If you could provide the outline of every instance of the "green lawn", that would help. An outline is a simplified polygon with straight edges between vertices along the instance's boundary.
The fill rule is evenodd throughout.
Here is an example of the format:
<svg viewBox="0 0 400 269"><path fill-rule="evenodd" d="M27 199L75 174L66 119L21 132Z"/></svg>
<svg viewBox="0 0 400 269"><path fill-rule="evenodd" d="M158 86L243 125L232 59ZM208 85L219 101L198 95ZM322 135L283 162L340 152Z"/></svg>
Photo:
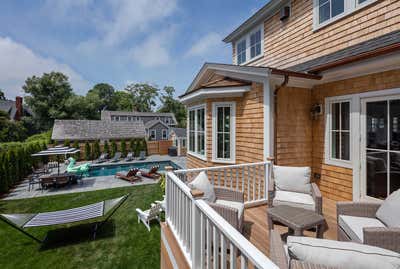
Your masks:
<svg viewBox="0 0 400 269"><path fill-rule="evenodd" d="M97 234L96 240L91 240L91 230L93 226L93 220L78 224L29 229L29 231L39 238L43 238L48 235L47 243L42 246L0 221L0 268L60 268L64 269L71 268L159 268L160 262L160 228L157 222L153 223L151 231L149 233L143 224L138 224L135 208L147 209L151 203L162 198L162 192L158 184L104 190L89 192L10 201L0 201L0 213L21 213L51 211L71 208L121 196L127 193L132 193L128 199L101 230Z"/></svg>

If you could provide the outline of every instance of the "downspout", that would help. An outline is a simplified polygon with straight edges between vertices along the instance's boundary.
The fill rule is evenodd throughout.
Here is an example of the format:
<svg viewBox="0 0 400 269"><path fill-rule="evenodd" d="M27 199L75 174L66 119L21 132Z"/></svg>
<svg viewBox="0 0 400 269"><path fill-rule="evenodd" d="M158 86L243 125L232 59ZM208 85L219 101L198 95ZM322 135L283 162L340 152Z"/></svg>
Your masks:
<svg viewBox="0 0 400 269"><path fill-rule="evenodd" d="M277 162L277 125L278 107L278 94L279 90L287 85L289 81L289 75L287 74L284 75L284 80L281 85L278 86L274 91L273 98L274 96L274 153L275 157L273 161L275 165Z"/></svg>

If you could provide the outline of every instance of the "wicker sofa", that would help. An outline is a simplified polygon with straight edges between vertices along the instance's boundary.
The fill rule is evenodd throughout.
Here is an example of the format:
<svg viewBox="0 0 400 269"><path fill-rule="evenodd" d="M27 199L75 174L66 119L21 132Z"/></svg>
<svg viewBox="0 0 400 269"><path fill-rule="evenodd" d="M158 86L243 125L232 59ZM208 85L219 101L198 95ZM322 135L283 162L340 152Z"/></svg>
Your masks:
<svg viewBox="0 0 400 269"><path fill-rule="evenodd" d="M275 168L280 167L281 170L283 168L292 169L296 167L289 167L277 166L273 165L271 176L269 177L268 194L268 207L272 207L277 203L289 205L295 207L301 207L307 209L313 209L317 213L322 215L322 196L318 187L315 183L310 183L310 187L308 193L303 193L287 190L279 190L275 181ZM277 192L281 192L288 196L289 199L287 200L277 197ZM293 174L293 182L296 182L295 179L298 175ZM305 196L307 204L303 201ZM307 180L310 181L310 178ZM279 201L276 200L279 199Z"/></svg>
<svg viewBox="0 0 400 269"><path fill-rule="evenodd" d="M380 202L337 202L337 220L338 224L337 226L338 240L343 241L352 241L356 242L388 249L400 253L400 228L392 228L386 227L383 223L376 219L376 213L381 204ZM358 229L362 230L362 235L357 235L357 231L351 231L356 229L348 224L344 218L345 217L363 217L361 218L357 218L358 222ZM364 220L366 223L364 227L360 226ZM374 222L377 225L374 227Z"/></svg>
<svg viewBox="0 0 400 269"><path fill-rule="evenodd" d="M243 225L244 211L244 193L240 191L235 190L223 187L214 187L214 190L216 198L215 202L208 202L211 207L217 212L234 227L239 231L242 232Z"/></svg>

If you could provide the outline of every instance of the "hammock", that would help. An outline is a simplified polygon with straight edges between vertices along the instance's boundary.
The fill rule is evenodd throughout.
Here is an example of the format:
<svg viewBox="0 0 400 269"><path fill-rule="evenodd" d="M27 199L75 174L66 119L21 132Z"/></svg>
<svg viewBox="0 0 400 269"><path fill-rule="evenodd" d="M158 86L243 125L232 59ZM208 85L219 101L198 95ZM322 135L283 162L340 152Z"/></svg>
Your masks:
<svg viewBox="0 0 400 269"><path fill-rule="evenodd" d="M31 214L0 214L0 219L9 225L23 233L29 237L40 243L44 241L38 239L24 230L24 228L39 227L64 224L82 221L106 216L110 212L107 218L100 222L100 226L96 224L94 231L94 239L96 235L96 232L115 212L126 200L128 198L129 194L118 198L107 200L92 204L80 207L64 210Z"/></svg>

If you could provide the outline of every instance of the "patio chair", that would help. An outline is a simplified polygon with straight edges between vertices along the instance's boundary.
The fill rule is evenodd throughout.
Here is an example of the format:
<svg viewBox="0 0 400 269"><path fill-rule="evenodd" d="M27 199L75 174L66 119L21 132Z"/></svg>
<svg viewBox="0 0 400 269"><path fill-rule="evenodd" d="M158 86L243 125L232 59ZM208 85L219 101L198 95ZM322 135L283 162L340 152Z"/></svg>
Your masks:
<svg viewBox="0 0 400 269"><path fill-rule="evenodd" d="M96 163L101 163L105 162L108 158L108 153L102 153L98 159L93 162Z"/></svg>
<svg viewBox="0 0 400 269"><path fill-rule="evenodd" d="M131 183L134 183L136 181L142 180L141 179L137 174L139 170L140 169L135 168L134 169L130 169L127 173L124 173L120 172L115 175L115 178L118 178L123 180L128 181Z"/></svg>
<svg viewBox="0 0 400 269"><path fill-rule="evenodd" d="M134 158L134 153L133 152L129 152L126 157L125 160L126 161L132 161Z"/></svg>
<svg viewBox="0 0 400 269"><path fill-rule="evenodd" d="M161 209L161 204L156 204L152 203L150 209L143 211L137 207L136 210L138 217L138 222L139 224L141 220L148 230L150 233L151 228L150 227L150 223L152 220L156 220L159 222L161 221L160 217Z"/></svg>
<svg viewBox="0 0 400 269"><path fill-rule="evenodd" d="M161 174L160 174L157 172L159 168L159 166L154 166L147 172L141 171L141 176L152 179L155 179L153 180L160 178Z"/></svg>
<svg viewBox="0 0 400 269"><path fill-rule="evenodd" d="M145 160L146 158L146 152L144 151L140 151L140 153L138 159L139 160Z"/></svg>
<svg viewBox="0 0 400 269"><path fill-rule="evenodd" d="M26 179L28 180L28 191L31 191L31 186L33 186L33 188L36 184L39 185L40 185L41 182L38 174L31 174L33 175L29 175Z"/></svg>
<svg viewBox="0 0 400 269"><path fill-rule="evenodd" d="M0 214L0 219L7 224L39 243L43 243L45 241L39 239L26 231L25 228L42 227L46 226L66 224L104 217L106 218L102 221L96 224L93 233L93 237L95 240L96 233L102 226L128 198L130 194L118 198L101 201L100 202L83 206L64 210L49 212L35 213L27 214L29 213L19 214Z"/></svg>
<svg viewBox="0 0 400 269"><path fill-rule="evenodd" d="M318 269L361 268L365 269L386 268L399 268L400 264L400 254L395 252L377 247L364 245L351 242L341 242L332 240L295 236L289 236L287 239L287 245L285 246L279 233L275 230L270 230L269 239L270 240L269 255L270 259L281 269Z"/></svg>
<svg viewBox="0 0 400 269"><path fill-rule="evenodd" d="M400 253L400 190L397 190L390 195L384 202L337 202L337 226L338 240L343 241L351 241L364 244L371 245L395 251Z"/></svg>
<svg viewBox="0 0 400 269"><path fill-rule="evenodd" d="M166 198L164 194L163 196L163 200L156 200L155 202L156 204L160 204L161 206L161 210L164 211L165 211L166 207Z"/></svg>
<svg viewBox="0 0 400 269"><path fill-rule="evenodd" d="M121 159L122 153L120 152L116 152L114 156L110 161L111 162L117 162Z"/></svg>
<svg viewBox="0 0 400 269"><path fill-rule="evenodd" d="M311 167L296 167L280 166L274 165L272 169L272 173L269 179L268 194L268 207L271 207L279 205L287 205L295 207L298 207L314 211L319 214L322 214L322 197L318 186L314 183L310 183L311 171Z"/></svg>

